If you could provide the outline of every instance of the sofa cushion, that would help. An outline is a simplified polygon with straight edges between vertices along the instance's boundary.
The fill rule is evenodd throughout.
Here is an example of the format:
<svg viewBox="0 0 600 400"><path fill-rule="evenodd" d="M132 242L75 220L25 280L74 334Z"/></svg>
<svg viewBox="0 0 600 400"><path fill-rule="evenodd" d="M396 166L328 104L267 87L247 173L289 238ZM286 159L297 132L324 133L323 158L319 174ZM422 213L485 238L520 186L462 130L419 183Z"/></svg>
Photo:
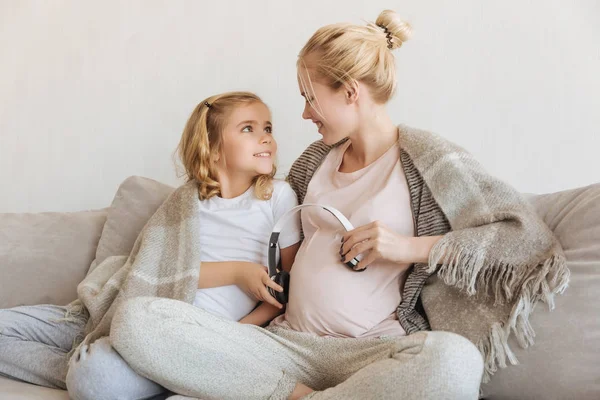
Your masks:
<svg viewBox="0 0 600 400"><path fill-rule="evenodd" d="M102 210L75 212L70 213L0 214L0 308L7 308L19 305L48 304L64 305L75 299L77 285L85 276L92 261L95 257L97 245L107 216L107 209Z"/></svg>
<svg viewBox="0 0 600 400"><path fill-rule="evenodd" d="M587 187L551 194L533 196L530 200L546 223L553 231L563 246L571 273L570 285L564 294L556 297L556 310L549 312L546 305L540 303L531 317L531 322L536 332L535 344L527 350L521 348L513 339L510 344L521 364L500 370L493 376L491 382L483 387L486 399L520 399L600 399L600 297L600 218L600 183Z"/></svg>
<svg viewBox="0 0 600 400"><path fill-rule="evenodd" d="M14 380L0 376L0 399L21 400L69 400L68 392L64 390L52 389L34 385L27 383Z"/></svg>
<svg viewBox="0 0 600 400"><path fill-rule="evenodd" d="M97 248L95 265L98 265L108 257L129 254L137 237L149 219L172 192L174 188L151 179L135 176L128 178L121 184L116 193L108 213L107 219Z"/></svg>

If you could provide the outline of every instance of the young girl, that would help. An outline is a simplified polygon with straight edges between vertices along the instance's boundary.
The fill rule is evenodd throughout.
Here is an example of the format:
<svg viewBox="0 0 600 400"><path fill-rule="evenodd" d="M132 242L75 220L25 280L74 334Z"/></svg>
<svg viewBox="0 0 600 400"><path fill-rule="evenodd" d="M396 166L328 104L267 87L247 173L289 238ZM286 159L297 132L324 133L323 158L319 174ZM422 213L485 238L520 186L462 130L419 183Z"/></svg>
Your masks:
<svg viewBox="0 0 600 400"><path fill-rule="evenodd" d="M179 156L185 168L188 181L198 181L200 205L202 267L200 271L199 288L193 304L224 318L249 324L264 325L281 312L281 305L267 292L267 285L279 291L284 290L272 281L266 273L268 241L273 225L287 211L297 205L296 195L287 182L274 180L275 168L273 164L277 150L277 144L272 134L271 115L266 105L254 93L234 92L210 97L198 104L187 123L179 145ZM298 220L295 225L285 231L280 238L282 267L289 271L299 246L300 237ZM258 300L264 302L255 309Z"/></svg>
<svg viewBox="0 0 600 400"><path fill-rule="evenodd" d="M185 127L178 150L188 181L196 181L198 189L201 261L198 289L193 304L224 319L263 326L281 312L282 306L267 292L267 286L283 291L266 273L268 242L272 227L280 216L297 204L296 195L286 182L274 180L277 145L273 137L270 111L260 98L251 93L235 92L212 96L197 105ZM83 317L75 321L59 322L65 311L63 307L43 305L0 310L0 327L4 333L0 338L0 374L36 384L58 388L67 388L72 399L145 399L159 394L166 389L134 372L113 348L107 336L87 345L82 345L68 361L74 338L83 333L86 321ZM298 223L295 227L291 224L280 236L282 268L289 270L294 260L300 238ZM36 336L29 332L42 332Z"/></svg>

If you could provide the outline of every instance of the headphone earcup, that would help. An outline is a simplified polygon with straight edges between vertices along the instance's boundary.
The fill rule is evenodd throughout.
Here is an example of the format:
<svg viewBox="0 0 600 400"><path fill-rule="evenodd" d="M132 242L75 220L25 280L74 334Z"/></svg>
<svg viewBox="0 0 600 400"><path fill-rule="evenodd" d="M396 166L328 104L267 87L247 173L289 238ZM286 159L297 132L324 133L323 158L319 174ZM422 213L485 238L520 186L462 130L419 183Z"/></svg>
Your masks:
<svg viewBox="0 0 600 400"><path fill-rule="evenodd" d="M279 292L269 287L268 288L269 293L281 304L285 304L288 302L288 298L290 279L290 274L285 271L279 271L275 276L273 280L276 283L281 286L285 290L283 292Z"/></svg>

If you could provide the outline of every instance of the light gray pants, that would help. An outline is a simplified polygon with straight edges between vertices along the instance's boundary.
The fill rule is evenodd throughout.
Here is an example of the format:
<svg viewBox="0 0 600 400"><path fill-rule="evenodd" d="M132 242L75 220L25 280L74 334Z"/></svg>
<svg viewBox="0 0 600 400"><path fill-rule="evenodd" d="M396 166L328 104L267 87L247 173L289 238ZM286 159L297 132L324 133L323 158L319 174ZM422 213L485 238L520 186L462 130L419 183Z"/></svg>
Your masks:
<svg viewBox="0 0 600 400"><path fill-rule="evenodd" d="M0 309L0 374L7 377L47 387L58 389L66 389L65 380L68 367L68 355L77 336L82 333L86 322L86 318L76 318L73 322L58 321L65 316L66 308L52 305L39 305L37 306L24 306L7 309Z"/></svg>
<svg viewBox="0 0 600 400"><path fill-rule="evenodd" d="M0 309L0 374L7 377L47 387L59 389L69 389L69 396L75 400L92 399L96 400L109 399L147 399L164 392L166 390L153 382L136 374L110 345L108 338L103 338L88 346L84 346L69 360L68 354L77 335L82 334L87 319L80 317L72 321L61 321L65 314L67 308L53 305L17 306L10 309Z"/></svg>
<svg viewBox="0 0 600 400"><path fill-rule="evenodd" d="M447 332L424 332L402 337L358 339L330 338L279 328L262 328L233 322L220 318L194 306L176 300L143 297L128 300L115 314L110 334L112 344L128 363L140 374L179 394L206 399L287 399L298 381L318 391L310 399L477 399L483 370L483 360L475 346L463 337Z"/></svg>
<svg viewBox="0 0 600 400"><path fill-rule="evenodd" d="M150 380L138 375L115 350L111 345L108 337L104 337L89 345L81 346L70 360L66 379L66 383L71 399L76 400L136 400L149 399L166 392L164 388Z"/></svg>

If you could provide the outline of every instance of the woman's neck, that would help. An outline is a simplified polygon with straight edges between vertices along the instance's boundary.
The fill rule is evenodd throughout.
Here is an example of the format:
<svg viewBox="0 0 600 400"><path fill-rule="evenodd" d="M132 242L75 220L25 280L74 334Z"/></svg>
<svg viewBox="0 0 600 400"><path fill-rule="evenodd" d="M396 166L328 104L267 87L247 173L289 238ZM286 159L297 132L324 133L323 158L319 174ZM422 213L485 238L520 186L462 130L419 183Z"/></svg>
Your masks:
<svg viewBox="0 0 600 400"><path fill-rule="evenodd" d="M362 119L366 121L352 134L349 137L351 143L344 155L342 166L345 166L344 170L357 170L367 166L376 160L398 141L399 134L397 126L391 120L385 109L380 109L372 114L376 117Z"/></svg>
<svg viewBox="0 0 600 400"><path fill-rule="evenodd" d="M225 199L229 199L237 197L244 193L252 186L253 182L253 178L246 175L239 175L227 173L226 171L217 171L217 179L220 185L220 197Z"/></svg>

